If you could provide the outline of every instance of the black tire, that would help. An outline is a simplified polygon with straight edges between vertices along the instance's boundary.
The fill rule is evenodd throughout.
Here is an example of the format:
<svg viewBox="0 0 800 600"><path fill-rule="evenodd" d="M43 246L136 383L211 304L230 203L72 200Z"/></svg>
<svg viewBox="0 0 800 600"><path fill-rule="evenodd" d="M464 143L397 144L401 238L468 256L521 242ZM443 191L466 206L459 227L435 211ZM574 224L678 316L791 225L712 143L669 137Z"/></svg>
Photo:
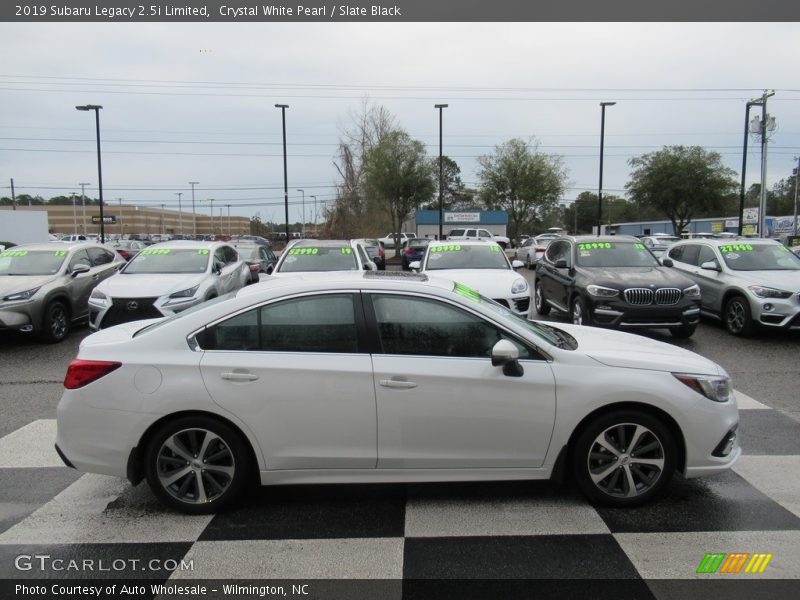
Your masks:
<svg viewBox="0 0 800 600"><path fill-rule="evenodd" d="M745 337L753 333L754 328L749 303L746 298L740 295L734 295L726 303L723 312L723 322L727 331L733 335Z"/></svg>
<svg viewBox="0 0 800 600"><path fill-rule="evenodd" d="M656 499L666 490L675 470L677 453L674 439L667 426L650 414L636 410L619 410L599 416L581 432L572 449L572 464L577 484L590 501L595 504L619 508L636 506Z"/></svg>
<svg viewBox="0 0 800 600"><path fill-rule="evenodd" d="M530 254L528 252L528 254L526 257L526 265L525 265L528 270L532 270L533 268L530 258Z"/></svg>
<svg viewBox="0 0 800 600"><path fill-rule="evenodd" d="M145 473L149 486L156 497L168 507L187 514L208 514L220 511L240 499L251 477L252 469L250 454L240 434L223 422L211 417L200 416L181 417L164 425L152 436L145 451Z"/></svg>
<svg viewBox="0 0 800 600"><path fill-rule="evenodd" d="M40 332L40 336L43 341L47 343L56 343L60 342L67 336L70 326L70 315L66 306L61 301L54 301L48 305L44 312Z"/></svg>
<svg viewBox="0 0 800 600"><path fill-rule="evenodd" d="M573 324L588 326L591 325L591 318L588 312L585 301L579 296L575 296L572 301L570 307L570 319Z"/></svg>
<svg viewBox="0 0 800 600"><path fill-rule="evenodd" d="M536 280L534 284L534 307L536 311L539 315L545 316L549 314L551 310L551 306L545 301L541 288L541 284L539 280Z"/></svg>
<svg viewBox="0 0 800 600"><path fill-rule="evenodd" d="M687 339L692 336L696 329L696 325L685 325L669 329L673 338L680 339Z"/></svg>

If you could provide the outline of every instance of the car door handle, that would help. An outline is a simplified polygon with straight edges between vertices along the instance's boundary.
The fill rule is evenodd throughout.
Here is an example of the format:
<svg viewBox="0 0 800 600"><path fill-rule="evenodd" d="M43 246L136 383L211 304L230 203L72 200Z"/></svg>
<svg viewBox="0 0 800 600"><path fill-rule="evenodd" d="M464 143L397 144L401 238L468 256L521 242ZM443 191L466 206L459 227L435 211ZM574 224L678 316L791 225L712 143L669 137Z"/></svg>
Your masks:
<svg viewBox="0 0 800 600"><path fill-rule="evenodd" d="M417 383L408 381L395 379L383 379L379 381L381 386L390 388L401 389L409 389L417 387Z"/></svg>
<svg viewBox="0 0 800 600"><path fill-rule="evenodd" d="M232 381L255 381L259 379L257 375L249 373L237 372L224 372L220 375L222 379Z"/></svg>

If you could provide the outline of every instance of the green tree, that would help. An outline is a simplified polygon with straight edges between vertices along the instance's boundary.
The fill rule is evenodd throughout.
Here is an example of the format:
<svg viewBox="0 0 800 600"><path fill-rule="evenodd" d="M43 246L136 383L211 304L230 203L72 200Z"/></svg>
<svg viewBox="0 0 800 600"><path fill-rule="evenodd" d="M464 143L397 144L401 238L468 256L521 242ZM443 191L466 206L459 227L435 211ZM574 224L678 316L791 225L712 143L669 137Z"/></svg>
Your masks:
<svg viewBox="0 0 800 600"><path fill-rule="evenodd" d="M677 236L695 217L724 211L737 187L734 171L723 166L720 155L697 146L671 146L659 151L630 159L629 163L633 168L631 178L626 187L632 199L643 207L653 207L672 222L674 231Z"/></svg>
<svg viewBox="0 0 800 600"><path fill-rule="evenodd" d="M540 224L547 214L556 208L558 201L565 188L566 172L559 157L539 153L538 144L514 138L496 147L493 155L486 155L478 158L480 169L478 174L481 184L481 199L489 210L506 210L512 225L511 237L518 238L520 234L525 233L524 229Z"/></svg>
<svg viewBox="0 0 800 600"><path fill-rule="evenodd" d="M460 205L466 202L470 203L474 202L473 197L469 195L461 179L461 170L457 163L449 157L443 155L442 160L442 202L443 210L447 211L454 210L460 210ZM435 177L435 183L436 187L433 201L423 207L426 209L431 210L438 210L439 206L438 198L439 186L439 156L433 158L431 167Z"/></svg>
<svg viewBox="0 0 800 600"><path fill-rule="evenodd" d="M391 229L396 235L400 233L403 222L423 203L430 201L436 187L436 179L422 143L412 139L404 131L396 130L387 134L365 154L363 165L365 180L365 189L375 202L382 207L391 220ZM395 253L400 251L399 235L395 240Z"/></svg>

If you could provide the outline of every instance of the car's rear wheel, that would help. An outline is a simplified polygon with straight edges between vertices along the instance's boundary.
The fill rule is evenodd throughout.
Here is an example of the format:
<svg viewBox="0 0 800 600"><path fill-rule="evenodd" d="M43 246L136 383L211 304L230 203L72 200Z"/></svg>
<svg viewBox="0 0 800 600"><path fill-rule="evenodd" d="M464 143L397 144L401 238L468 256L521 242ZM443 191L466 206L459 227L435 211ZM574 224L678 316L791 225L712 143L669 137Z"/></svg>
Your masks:
<svg viewBox="0 0 800 600"><path fill-rule="evenodd" d="M738 336L745 336L749 335L753 332L754 326L752 320L751 313L748 301L742 295L735 295L728 300L725 306L723 315L723 319L726 329L732 334Z"/></svg>
<svg viewBox="0 0 800 600"><path fill-rule="evenodd" d="M571 303L570 315L572 323L578 325L590 325L591 323L590 317L584 301L580 296L576 296Z"/></svg>
<svg viewBox="0 0 800 600"><path fill-rule="evenodd" d="M546 303L544 299L540 281L536 280L534 284L534 306L536 310L539 315L545 316L549 314L551 309L550 305Z"/></svg>
<svg viewBox="0 0 800 600"><path fill-rule="evenodd" d="M670 332L672 336L677 339L687 339L692 336L696 329L696 325L683 325L679 327L670 328Z"/></svg>
<svg viewBox="0 0 800 600"><path fill-rule="evenodd" d="M672 434L662 422L649 414L634 409L608 413L597 418L578 437L573 450L573 466L578 486L593 503L615 507L630 507L648 502L662 494L672 477L676 464L676 449Z"/></svg>
<svg viewBox="0 0 800 600"><path fill-rule="evenodd" d="M528 270L531 270L533 267L530 258L530 254L528 253L526 257L525 265Z"/></svg>
<svg viewBox="0 0 800 600"><path fill-rule="evenodd" d="M251 469L250 455L241 436L228 425L211 417L196 416L180 418L167 423L156 432L147 447L145 470L148 483L154 494L166 505L181 512L192 514L205 514L217 512L234 502L243 494Z"/></svg>
<svg viewBox="0 0 800 600"><path fill-rule="evenodd" d="M40 334L43 341L50 343L57 343L62 341L69 332L70 318L68 310L62 302L58 301L54 301L48 305L45 310L41 327Z"/></svg>

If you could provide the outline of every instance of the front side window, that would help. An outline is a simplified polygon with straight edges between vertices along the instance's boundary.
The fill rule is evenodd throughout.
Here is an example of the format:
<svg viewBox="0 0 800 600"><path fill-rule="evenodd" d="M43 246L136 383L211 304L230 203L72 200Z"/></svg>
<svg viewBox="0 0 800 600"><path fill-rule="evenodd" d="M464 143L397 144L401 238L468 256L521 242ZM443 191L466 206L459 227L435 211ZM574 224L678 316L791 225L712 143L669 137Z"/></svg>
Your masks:
<svg viewBox="0 0 800 600"><path fill-rule="evenodd" d="M521 359L534 357L528 348L503 332L495 326L479 317L453 306L432 299L395 295L373 295L372 300L378 327L382 351L386 354L449 357L490 357L493 346L501 339L507 339L518 347Z"/></svg>
<svg viewBox="0 0 800 600"><path fill-rule="evenodd" d="M479 230L478 233L479 237L484 238L490 238L492 237L490 233L488 231L484 230Z"/></svg>
<svg viewBox="0 0 800 600"><path fill-rule="evenodd" d="M707 246L701 246L699 252L697 262L698 260L698 265L702 265L708 262L715 262L718 266L718 262L713 250L713 249Z"/></svg>
<svg viewBox="0 0 800 600"><path fill-rule="evenodd" d="M69 271L71 272L77 264L82 264L91 268L92 264L86 250L82 249L75 252L75 253L70 260L69 265Z"/></svg>
<svg viewBox="0 0 800 600"><path fill-rule="evenodd" d="M546 257L548 261L554 264L559 260L566 260L569 265L570 246L568 242L556 242L558 243L553 243L547 248Z"/></svg>
<svg viewBox="0 0 800 600"><path fill-rule="evenodd" d="M113 262L114 258L114 254L107 250L100 248L88 248L88 253L93 264L94 267L99 266Z"/></svg>
<svg viewBox="0 0 800 600"><path fill-rule="evenodd" d="M353 298L351 294L331 294L286 300L253 309L206 328L197 338L200 347L205 350L335 353L356 353L358 348Z"/></svg>

